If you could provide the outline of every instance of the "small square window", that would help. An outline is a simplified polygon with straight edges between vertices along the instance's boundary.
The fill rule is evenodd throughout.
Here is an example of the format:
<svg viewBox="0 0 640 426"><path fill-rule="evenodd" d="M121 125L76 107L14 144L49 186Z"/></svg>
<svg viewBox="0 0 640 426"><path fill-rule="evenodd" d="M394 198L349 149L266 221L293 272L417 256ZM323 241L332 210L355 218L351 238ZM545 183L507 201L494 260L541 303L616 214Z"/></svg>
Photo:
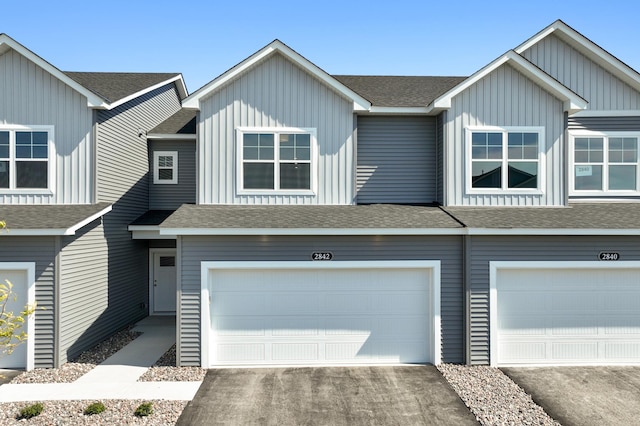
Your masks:
<svg viewBox="0 0 640 426"><path fill-rule="evenodd" d="M153 184L178 184L178 155L177 151L155 151L153 157Z"/></svg>

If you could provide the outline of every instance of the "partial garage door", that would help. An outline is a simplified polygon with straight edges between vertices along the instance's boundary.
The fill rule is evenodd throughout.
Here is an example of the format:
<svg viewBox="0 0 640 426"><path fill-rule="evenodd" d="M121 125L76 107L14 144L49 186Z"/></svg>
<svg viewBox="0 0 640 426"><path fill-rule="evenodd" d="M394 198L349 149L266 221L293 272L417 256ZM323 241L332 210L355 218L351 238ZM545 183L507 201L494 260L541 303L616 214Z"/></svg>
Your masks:
<svg viewBox="0 0 640 426"><path fill-rule="evenodd" d="M208 333L209 362L204 365L303 365L340 364L426 363L435 361L435 331L439 298L433 266L417 268L398 267L398 263L351 262L348 268L346 262L300 262L283 264L257 262L245 270L238 262L231 268L214 267L208 270L208 288L210 299Z"/></svg>
<svg viewBox="0 0 640 426"><path fill-rule="evenodd" d="M565 267L560 263L554 267L552 262L537 268L495 268L495 299L492 304L492 330L496 335L492 347L492 363L501 365L532 364L562 365L640 363L640 268L618 264L605 266L586 262L579 267Z"/></svg>
<svg viewBox="0 0 640 426"><path fill-rule="evenodd" d="M33 273L34 267L32 263L16 263L0 262L0 280L4 285L6 280L10 281L13 285L13 293L17 296L16 300L10 299L7 304L7 311L13 312L16 315L21 312L27 303L34 303ZM0 368L8 368L29 369L33 367L33 362L29 358L29 353L32 352L33 344L32 330L33 324L33 318L25 323L22 330L26 331L29 336L29 340L18 346L11 355L6 355L0 356Z"/></svg>

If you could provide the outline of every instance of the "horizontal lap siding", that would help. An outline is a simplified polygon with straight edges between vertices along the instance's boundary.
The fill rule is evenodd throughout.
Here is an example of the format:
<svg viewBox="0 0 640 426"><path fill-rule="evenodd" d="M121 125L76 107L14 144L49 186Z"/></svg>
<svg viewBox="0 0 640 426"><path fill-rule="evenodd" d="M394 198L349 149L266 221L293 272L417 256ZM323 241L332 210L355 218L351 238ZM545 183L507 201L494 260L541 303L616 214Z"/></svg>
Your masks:
<svg viewBox="0 0 640 426"><path fill-rule="evenodd" d="M447 205L478 206L490 205L515 206L564 205L564 189L563 180L564 172L563 153L565 122L562 102L508 65L503 65L455 97L452 102L452 107L447 113L445 132L447 136L446 149L447 166L445 170L446 177ZM545 167L540 171L545 183L542 189L542 194L518 194L498 193L488 195L468 193L467 189L470 181L467 171L471 169L468 165L469 151L465 131L469 126L527 126L544 127L545 134L544 147L544 154Z"/></svg>
<svg viewBox="0 0 640 426"><path fill-rule="evenodd" d="M22 195L0 195L0 204L84 204L93 202L93 161L94 151L92 139L92 112L87 106L87 99L76 91L62 82L15 51L11 50L0 56L0 125L54 125L54 141L56 153L54 164L56 170L53 195L26 194Z"/></svg>
<svg viewBox="0 0 640 426"><path fill-rule="evenodd" d="M54 368L54 332L55 302L55 237L20 237L0 236L0 262L35 262L36 296L36 301L39 309L35 312L35 368ZM4 281L1 276L0 280Z"/></svg>
<svg viewBox="0 0 640 426"><path fill-rule="evenodd" d="M145 240L132 240L127 226L149 209L149 173L148 146L143 133L153 128L179 110L180 102L174 84L167 84L110 111L98 112L98 201L113 203L112 211L103 216L103 230L108 250L108 298L97 303L107 303L106 308L90 332L91 340L102 338L148 314L148 246ZM96 240L95 244L104 244ZM100 297L105 297L104 291Z"/></svg>
<svg viewBox="0 0 640 426"><path fill-rule="evenodd" d="M589 102L588 109L593 110L640 110L640 93L611 74L599 65L589 59L556 36L550 35L522 53L524 57L584 98Z"/></svg>
<svg viewBox="0 0 640 426"><path fill-rule="evenodd" d="M64 238L60 258L60 333L58 350L60 363L64 363L82 351L96 344L104 334L104 328L110 326L101 318L106 313L109 303L112 298L108 284L108 249L101 220L98 219L77 232L76 236Z"/></svg>
<svg viewBox="0 0 640 426"><path fill-rule="evenodd" d="M597 261L599 252L610 251L619 252L622 260L640 260L640 237L547 236L531 237L497 237L470 237L471 245L470 302L470 355L469 364L486 364L490 363L489 344L490 335L489 330L489 261Z"/></svg>
<svg viewBox="0 0 640 426"><path fill-rule="evenodd" d="M194 141L152 141L149 141L149 169L152 174L153 170L153 156L155 151L178 151L178 180L177 184L154 184L152 175L149 181L149 210L173 210L186 203L196 203L196 145Z"/></svg>
<svg viewBox="0 0 640 426"><path fill-rule="evenodd" d="M636 132L640 131L640 117L636 116L618 117L581 117L568 117L568 126L569 130L611 131L631 131Z"/></svg>
<svg viewBox="0 0 640 426"><path fill-rule="evenodd" d="M200 174L198 199L200 204L352 204L354 200L354 152L353 103L279 54L274 54L236 78L201 102L199 133L200 140L198 157ZM236 129L242 126L316 128L319 151L318 168L318 192L314 195L237 195L237 170Z"/></svg>
<svg viewBox="0 0 640 426"><path fill-rule="evenodd" d="M361 204L378 203L430 203L436 200L436 176L436 119L432 117L412 117L358 116L357 168L357 202Z"/></svg>
<svg viewBox="0 0 640 426"><path fill-rule="evenodd" d="M334 256L333 262L344 261L388 260L441 260L441 309L442 331L442 362L463 362L463 309L461 237L331 237L271 237L267 238L245 237L181 237L181 293L179 313L179 364L184 365L200 365L200 269L202 261L294 261L309 262L311 253L315 251L331 251Z"/></svg>

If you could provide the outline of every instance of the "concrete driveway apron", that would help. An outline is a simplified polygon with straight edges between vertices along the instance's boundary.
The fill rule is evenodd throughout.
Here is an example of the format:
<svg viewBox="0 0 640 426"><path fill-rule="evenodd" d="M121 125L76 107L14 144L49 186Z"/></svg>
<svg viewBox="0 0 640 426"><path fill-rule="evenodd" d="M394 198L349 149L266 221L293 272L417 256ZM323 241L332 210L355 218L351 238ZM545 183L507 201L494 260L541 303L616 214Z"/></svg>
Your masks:
<svg viewBox="0 0 640 426"><path fill-rule="evenodd" d="M511 379L519 385L553 418L565 426L581 425L579 426L640 425L640 367L540 367L536 368L501 368Z"/></svg>
<svg viewBox="0 0 640 426"><path fill-rule="evenodd" d="M241 424L288 425L461 425L477 425L475 418L434 366L391 366L387 367L327 367L248 369L211 369L195 397L184 410L177 424L184 425Z"/></svg>

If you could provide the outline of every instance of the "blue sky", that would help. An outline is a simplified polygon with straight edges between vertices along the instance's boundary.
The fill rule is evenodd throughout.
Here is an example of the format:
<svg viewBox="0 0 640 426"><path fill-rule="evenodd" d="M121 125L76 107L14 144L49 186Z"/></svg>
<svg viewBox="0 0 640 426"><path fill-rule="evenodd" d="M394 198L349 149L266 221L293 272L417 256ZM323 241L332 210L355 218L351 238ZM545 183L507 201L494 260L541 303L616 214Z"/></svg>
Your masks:
<svg viewBox="0 0 640 426"><path fill-rule="evenodd" d="M171 1L111 0L106 2L88 1L30 1L3 0L0 32L4 32L62 70L77 71L182 72L190 93L277 38L331 74L406 75L470 75L509 49L513 48L557 19L561 19L635 69L640 71L640 6L637 0L594 0L472 1L414 1L396 0L374 1L345 1L325 0L321 2L289 1Z"/></svg>

